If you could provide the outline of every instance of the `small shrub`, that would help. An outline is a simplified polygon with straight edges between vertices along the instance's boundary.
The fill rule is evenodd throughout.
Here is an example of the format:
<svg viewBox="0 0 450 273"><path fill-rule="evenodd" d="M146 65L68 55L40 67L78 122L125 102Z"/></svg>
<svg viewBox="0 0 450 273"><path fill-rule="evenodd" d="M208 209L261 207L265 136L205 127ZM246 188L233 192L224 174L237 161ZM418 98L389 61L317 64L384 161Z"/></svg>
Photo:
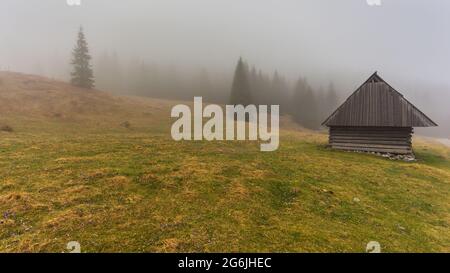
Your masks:
<svg viewBox="0 0 450 273"><path fill-rule="evenodd" d="M4 125L0 126L0 131L7 132L12 132L14 131L12 127L8 125Z"/></svg>
<svg viewBox="0 0 450 273"><path fill-rule="evenodd" d="M120 124L120 125L125 128L129 129L131 127L131 123L127 121L123 122Z"/></svg>

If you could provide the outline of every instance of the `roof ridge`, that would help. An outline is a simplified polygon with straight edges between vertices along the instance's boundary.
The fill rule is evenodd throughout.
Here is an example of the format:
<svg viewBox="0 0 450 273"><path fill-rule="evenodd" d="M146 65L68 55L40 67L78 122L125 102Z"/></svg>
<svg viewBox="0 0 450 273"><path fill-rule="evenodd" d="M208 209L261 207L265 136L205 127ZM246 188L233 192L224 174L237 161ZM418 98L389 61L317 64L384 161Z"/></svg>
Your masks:
<svg viewBox="0 0 450 273"><path fill-rule="evenodd" d="M404 123L411 124L411 127L422 126L437 126L437 124L433 121L421 111L413 104L409 101L399 92L388 83L380 76L379 76L377 71L376 71L362 84L321 124L323 125L327 125L335 119L338 114L339 114L340 110L347 106L348 102L352 100L359 100L353 97L361 92L364 86L370 83L383 83L388 87L387 91L398 97L407 107L411 107L414 111L410 112L409 114L405 113L400 113L400 119L406 115L410 118L409 122L396 122L402 125L392 125L395 126L406 126ZM370 121L366 121L367 125L359 125L362 126L372 126ZM382 104L384 102L375 99L375 103ZM388 122L386 121L382 122L375 122L383 124ZM405 107L401 106L397 105L397 107ZM378 125L381 126L387 126L385 125ZM355 111L354 109L349 111ZM346 122L340 121L344 123Z"/></svg>
<svg viewBox="0 0 450 273"><path fill-rule="evenodd" d="M336 112L338 112L339 109L345 105L348 100L358 92L361 88L363 86L374 76L378 76L377 73L377 71L375 71L369 78L354 91L353 91L348 98L335 110L321 125L325 125L331 117L333 117Z"/></svg>

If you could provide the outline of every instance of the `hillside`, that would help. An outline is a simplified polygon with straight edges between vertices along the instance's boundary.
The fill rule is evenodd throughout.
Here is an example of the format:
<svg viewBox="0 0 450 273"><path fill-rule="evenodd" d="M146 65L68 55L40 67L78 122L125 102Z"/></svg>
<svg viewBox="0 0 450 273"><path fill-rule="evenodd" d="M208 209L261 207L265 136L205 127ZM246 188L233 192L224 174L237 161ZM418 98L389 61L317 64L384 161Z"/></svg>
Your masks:
<svg viewBox="0 0 450 273"><path fill-rule="evenodd" d="M329 150L326 146L327 134L304 131L284 118L279 151L263 154L255 142L175 142L170 137L170 107L178 102L130 97L116 97L102 91L77 89L67 84L40 77L7 72L0 72L0 126L9 126L13 131L0 131L0 252L64 251L68 241L79 241L83 252L149 251L154 252L226 252L230 251L283 252L364 252L368 241L378 241L385 252L412 251L450 251L450 148L431 140L415 139L414 146L418 161L410 163L364 154Z"/></svg>
<svg viewBox="0 0 450 273"><path fill-rule="evenodd" d="M88 90L77 88L63 82L51 80L43 77L9 72L0 72L0 113L2 118L14 122L25 120L39 123L44 122L51 122L74 125L87 123L93 127L104 126L110 127L114 121L123 122L128 118L140 119L144 116L147 121L150 116L152 121L162 119L162 112L175 102L152 99L113 96L107 93L96 90Z"/></svg>

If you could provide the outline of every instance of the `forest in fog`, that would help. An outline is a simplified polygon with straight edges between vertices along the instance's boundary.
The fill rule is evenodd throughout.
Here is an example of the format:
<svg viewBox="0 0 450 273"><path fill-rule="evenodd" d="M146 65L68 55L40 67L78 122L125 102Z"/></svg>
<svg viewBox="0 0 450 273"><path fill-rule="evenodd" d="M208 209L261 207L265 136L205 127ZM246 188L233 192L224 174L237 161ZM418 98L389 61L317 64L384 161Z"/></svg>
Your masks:
<svg viewBox="0 0 450 273"><path fill-rule="evenodd" d="M252 95L253 103L280 104L282 114L289 114L305 127L314 128L375 71L440 126L435 128L416 129L421 134L448 138L450 134L450 81L448 75L450 63L450 38L448 34L450 2L411 0L388 1L379 7L372 7L362 0L341 1L329 0L284 1L282 5L277 1L262 1L258 0L236 1L183 0L121 1L97 0L85 1L79 6L70 6L64 1L40 1L32 4L26 0L2 0L0 10L0 69L41 75L55 79L68 81L70 77L70 60L78 28L82 25L88 42L96 88L117 94L184 100L192 100L193 95L202 95L206 102L225 104L229 101L238 59L242 57Z"/></svg>
<svg viewBox="0 0 450 273"><path fill-rule="evenodd" d="M230 102L232 83L236 81L236 77L241 77L244 86L249 85L248 89L251 99L243 104L270 105L275 104L280 105L281 114L291 115L298 123L307 128L316 129L320 127L320 123L337 107L340 100L338 93L331 81L324 86L317 89L310 85L306 77L300 76L296 81L291 82L284 76L275 70L273 73L268 73L250 64L240 57L237 63L234 78L224 74L214 77L205 69L200 69L187 75L179 72L175 67L161 67L136 59L123 64L117 53L104 53L99 57L95 67L96 88L118 94L122 94L180 100L191 100L195 96L202 96L204 102L226 104Z"/></svg>

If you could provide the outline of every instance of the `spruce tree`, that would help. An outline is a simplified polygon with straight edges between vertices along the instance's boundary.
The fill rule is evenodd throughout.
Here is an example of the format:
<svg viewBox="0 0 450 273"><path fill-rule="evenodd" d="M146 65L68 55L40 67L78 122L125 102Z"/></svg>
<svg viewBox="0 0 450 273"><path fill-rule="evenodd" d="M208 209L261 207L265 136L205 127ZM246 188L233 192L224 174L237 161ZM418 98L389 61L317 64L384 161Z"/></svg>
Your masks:
<svg viewBox="0 0 450 273"><path fill-rule="evenodd" d="M259 86L258 79L258 75L255 66L252 66L251 70L249 72L249 78L251 94L252 104L259 104L261 94L260 91L261 91Z"/></svg>
<svg viewBox="0 0 450 273"><path fill-rule="evenodd" d="M280 112L281 114L285 114L289 108L289 99L287 96L288 92L288 84L285 78L276 71L275 71L272 79L271 88L271 93L269 99L268 104L271 104L280 105Z"/></svg>
<svg viewBox="0 0 450 273"><path fill-rule="evenodd" d="M206 69L202 68L194 79L193 86L194 95L196 96L200 96L202 97L204 102L210 102L211 100L211 96L213 92L213 88L208 71Z"/></svg>
<svg viewBox="0 0 450 273"><path fill-rule="evenodd" d="M78 37L76 45L73 51L73 56L71 64L73 65L73 69L71 75L71 81L72 85L84 88L90 89L94 87L94 80L93 71L90 63L91 57L89 54L88 45L84 34L81 26L78 33Z"/></svg>
<svg viewBox="0 0 450 273"><path fill-rule="evenodd" d="M240 57L235 71L231 92L230 99L230 105L236 105L240 104L245 106L252 103L251 96L251 89L249 77L249 72L248 65Z"/></svg>
<svg viewBox="0 0 450 273"><path fill-rule="evenodd" d="M316 98L313 90L309 84L307 83L306 79L300 78L297 82L294 91L292 100L293 106L293 114L294 118L298 123L307 128L313 129L317 128L319 124L318 117L318 110Z"/></svg>
<svg viewBox="0 0 450 273"><path fill-rule="evenodd" d="M95 86L101 90L112 91L118 93L123 91L123 74L121 64L118 56L116 52L114 52L111 54L107 52L103 52L100 56L95 66L94 72L95 76Z"/></svg>
<svg viewBox="0 0 450 273"><path fill-rule="evenodd" d="M331 115L331 111L334 111L338 104L338 100L339 100L337 93L332 82L330 82L328 89L326 100L328 109L327 110Z"/></svg>

